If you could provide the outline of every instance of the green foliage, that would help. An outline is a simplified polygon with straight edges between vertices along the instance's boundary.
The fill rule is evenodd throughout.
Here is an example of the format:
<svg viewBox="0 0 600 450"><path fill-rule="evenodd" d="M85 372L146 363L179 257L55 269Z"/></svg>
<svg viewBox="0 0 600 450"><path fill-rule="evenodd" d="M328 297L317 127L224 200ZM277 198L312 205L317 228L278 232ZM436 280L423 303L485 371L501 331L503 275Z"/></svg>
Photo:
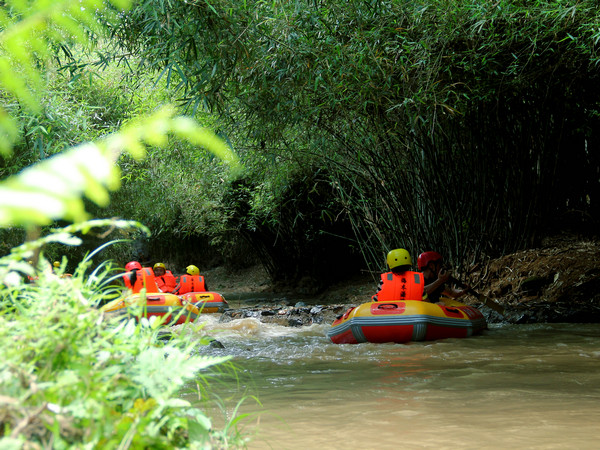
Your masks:
<svg viewBox="0 0 600 450"><path fill-rule="evenodd" d="M25 227L30 239L38 226L61 220L74 221L72 225L12 249L9 255L0 258L0 338L2 342L0 417L0 447L164 448L228 446L232 429L222 433L212 430L210 420L201 410L177 397L185 383L228 358L199 357L193 354L193 342L179 338L163 344L157 339L161 322L140 318L119 323L101 314L95 306L120 294L111 284L112 266L106 262L99 264L90 274L91 254L77 266L72 276L65 276L66 258L56 274L40 250L49 244L80 245L82 240L75 233L85 233L96 227L136 228L144 232L150 231L136 222L113 220L82 222L87 216L84 200L90 200L99 206L108 206L109 192L120 187L120 171L115 162L125 152L138 160L145 156L147 146L165 146L170 133L194 145L204 147L233 167L239 168L238 159L221 139L189 118L175 115L174 109L168 106L158 109L148 118L130 118L122 129L97 141L83 144L44 160L48 149L43 144L26 150L39 153L40 162L0 182L0 227ZM20 130L31 136L49 136L52 131L41 113L45 92L42 86L50 73L45 65L54 47L69 53L68 44L87 45L101 30L96 14L110 17L109 6L120 7L127 5L127 1L32 1L12 0L0 4L0 89L2 93L0 108L0 154L9 155L19 137L18 121L26 117L32 120ZM46 119L53 113L60 109L45 108ZM53 108L59 106L60 101L51 101Z"/></svg>
<svg viewBox="0 0 600 450"><path fill-rule="evenodd" d="M100 5L113 5L119 8L125 8L131 3L127 0L115 0L111 2L100 2L96 0L84 0L77 2L66 0L49 2L42 0L31 1L10 0L3 3L0 13L0 85L4 91L18 99L19 103L30 112L40 112L40 95L43 91L44 79L40 66L51 57L50 49L55 45L62 45L65 41L83 44L89 41L90 34L98 30L95 12ZM16 121L8 114L4 108L0 108L0 146L0 154L9 154L12 145L18 136L18 126Z"/></svg>
<svg viewBox="0 0 600 450"><path fill-rule="evenodd" d="M148 0L137 3L113 32L119 42L181 90L186 105L211 107L230 120L229 137L253 147L247 158L261 162L266 151L288 151L298 158L283 163L285 173L297 173L284 165L301 166L306 152L321 159L317 165L326 167L337 199L333 212L344 211L354 225L358 242L374 267L389 248L407 245L415 254L435 247L457 265L486 254L501 253L534 243L546 225L555 222L555 216L577 210L597 221L598 161L598 109L600 94L597 70L600 16L596 2L445 0L422 2L355 1L351 2L217 2L199 1L192 4ZM256 186L275 186L282 163L267 164ZM273 207L267 222L278 220L277 208ZM278 198L275 189L263 198ZM585 161L582 171L576 160ZM270 201L252 205L278 204Z"/></svg>
<svg viewBox="0 0 600 450"><path fill-rule="evenodd" d="M42 241L31 243L0 259L4 284L0 284L0 338L4 357L0 362L0 378L3 388L0 406L0 446L18 442L22 445L41 446L54 442L52 446L117 448L144 447L174 448L225 445L233 438L211 429L211 421L201 410L179 397L179 392L191 380L199 381L198 372L205 372L202 378L206 384L210 379L211 367L226 361L228 357L196 356L194 346L209 343L176 336L165 344L158 339L160 321L132 320L120 322L103 315L94 306L114 294L107 281L113 270L109 264L100 265L89 275L91 259L87 259L80 264L72 277L61 277L61 271L54 273L49 262L42 258L37 266L35 283L26 284L14 275L22 268L21 257L31 252L33 246L41 246L50 239L71 243L66 237L77 230L104 225L120 227L135 225L123 222L94 221L77 227L69 227Z"/></svg>
<svg viewBox="0 0 600 450"><path fill-rule="evenodd" d="M6 180L0 186L0 225L17 225L48 224L51 220L63 219L77 221L87 218L81 196L85 195L100 206L106 206L109 201L108 190L115 190L119 185L119 172L113 160L125 149L139 159L145 155L145 144L158 146L165 145L168 133L172 132L193 142L211 149L219 156L235 165L237 161L226 146L211 132L200 127L190 119L182 117L173 117L173 109L165 108L147 119L132 121L117 134L112 135L96 144L90 143L53 157Z"/></svg>
<svg viewBox="0 0 600 450"><path fill-rule="evenodd" d="M136 161L129 157L123 157L119 162L123 176L123 188L115 194L110 214L114 215L140 218L153 229L153 234L159 235L165 232L178 236L186 236L207 231L216 233L223 228L224 217L220 200L223 194L222 185L232 177L228 167L210 153L200 148L195 148L184 141L175 139L166 147L152 151L144 161Z"/></svg>
<svg viewBox="0 0 600 450"><path fill-rule="evenodd" d="M132 229L149 236L150 232L147 227L135 221L131 221L112 219L96 219L71 225L58 229L53 229L48 235L12 248L9 255L0 260L0 282L9 286L19 284L18 275L15 271L31 276L35 274L35 267L23 261L30 260L42 250L52 244L59 244L63 246L77 246L82 244L82 238L78 234L85 235L95 231L100 230L104 233L103 227L109 227L115 230L130 230Z"/></svg>
<svg viewBox="0 0 600 450"><path fill-rule="evenodd" d="M109 199L109 191L118 188L120 172L114 163L123 151L129 152L133 157L140 158L145 155L145 145L164 146L170 132L194 144L210 149L217 156L236 167L237 159L224 143L211 132L200 127L190 119L183 117L175 117L174 110L168 107L160 110L146 120L132 120L121 132L109 136L95 143L88 143L56 156L7 179L0 186L0 226L15 225L21 226L44 225L59 219L79 221L87 218L82 198L83 194L99 206L107 206ZM0 86L12 95L32 113L40 111L41 87L44 69L33 62L37 57L41 61L49 57L49 47L60 42L65 35L79 44L86 44L91 37L85 33L99 30L95 15L97 3L75 2L34 2L30 4L15 1L8 4L0 18L3 28L0 38L0 64L3 68ZM9 126L1 131L14 138L16 128ZM3 139L6 154L15 139ZM15 120L3 109L6 119L14 124ZM47 134L48 130L40 126L33 127ZM16 79L24 79L24 84L13 84ZM123 6L121 2L115 2L114 6Z"/></svg>
<svg viewBox="0 0 600 450"><path fill-rule="evenodd" d="M4 163L0 167L0 173L2 177L15 174L28 166L80 143L94 140L107 133L117 131L119 123L110 123L109 111L115 109L114 102L93 103L93 99L88 99L85 94L93 94L95 87L103 92L111 92L105 87L83 81L74 85L69 83L61 74L51 71L48 75L48 84L41 100L41 111L37 113L26 112L16 102L11 106L5 105L19 124L19 136L14 143L13 154L2 158ZM121 98L115 92L114 99Z"/></svg>

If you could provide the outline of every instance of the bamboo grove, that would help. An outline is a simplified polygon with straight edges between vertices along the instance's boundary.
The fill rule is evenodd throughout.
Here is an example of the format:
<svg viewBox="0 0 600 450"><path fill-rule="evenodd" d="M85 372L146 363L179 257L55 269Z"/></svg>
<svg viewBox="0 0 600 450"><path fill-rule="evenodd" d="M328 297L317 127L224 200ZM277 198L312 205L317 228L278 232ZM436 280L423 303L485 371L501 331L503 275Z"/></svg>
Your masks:
<svg viewBox="0 0 600 450"><path fill-rule="evenodd" d="M177 100L188 114L205 116L241 157L247 170L240 178L220 183L219 169L210 169L212 162L184 147L156 150L144 164L121 161L127 180L111 206L111 214L138 219L171 240L206 234L231 254L239 237L250 243L275 279L315 276L344 259L340 273L365 263L374 271L380 270L386 250L404 245L414 254L433 248L447 255L452 262L465 268L478 259L537 244L543 235L564 226L592 226L598 219L599 164L598 129L600 16L594 1L433 0L429 1L277 1L269 2L140 0L117 18L105 18L112 33L97 53L106 64L127 63L136 76L145 76L164 87L165 96ZM76 75L81 68L77 60L62 57L62 65ZM169 198L168 203L154 200L157 188Z"/></svg>

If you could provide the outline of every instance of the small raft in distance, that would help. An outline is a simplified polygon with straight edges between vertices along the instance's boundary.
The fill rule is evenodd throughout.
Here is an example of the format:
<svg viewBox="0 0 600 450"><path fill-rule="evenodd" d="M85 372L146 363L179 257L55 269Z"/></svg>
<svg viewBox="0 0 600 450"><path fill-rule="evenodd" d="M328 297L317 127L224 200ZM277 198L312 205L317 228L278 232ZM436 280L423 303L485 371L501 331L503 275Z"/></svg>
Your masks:
<svg viewBox="0 0 600 450"><path fill-rule="evenodd" d="M194 305L199 309L200 313L217 313L222 312L229 307L227 302L223 296L216 292L205 291L201 292L191 292L181 295L180 298L185 301Z"/></svg>
<svg viewBox="0 0 600 450"><path fill-rule="evenodd" d="M340 344L353 344L366 342L377 343L402 343L450 338L462 338L472 336L487 328L487 324L481 312L477 309L454 300L442 298L443 305L420 301L402 301L370 302L351 308L344 314L335 320L327 334L333 343Z"/></svg>
<svg viewBox="0 0 600 450"><path fill-rule="evenodd" d="M164 325L177 325L195 321L200 314L200 310L193 304L182 299L175 294L165 293L149 293L144 296L138 293L114 300L101 307L101 311L108 313L120 315L125 315L129 314L129 308L139 306L143 306L143 315L148 318L153 316L166 317Z"/></svg>

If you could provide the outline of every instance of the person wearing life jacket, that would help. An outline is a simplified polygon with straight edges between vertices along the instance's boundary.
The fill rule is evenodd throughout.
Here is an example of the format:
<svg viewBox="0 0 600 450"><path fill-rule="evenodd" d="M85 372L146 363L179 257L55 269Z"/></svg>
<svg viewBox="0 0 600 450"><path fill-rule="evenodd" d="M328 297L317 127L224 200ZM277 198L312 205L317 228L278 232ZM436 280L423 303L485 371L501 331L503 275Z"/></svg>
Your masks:
<svg viewBox="0 0 600 450"><path fill-rule="evenodd" d="M35 275L27 275L26 277L26 281L28 284L32 284L36 283L39 278L38 276L34 274ZM29 260L28 263L30 265L35 269L33 270L37 270L35 264L33 260Z"/></svg>
<svg viewBox="0 0 600 450"><path fill-rule="evenodd" d="M396 249L389 252L387 256L387 263L391 271L382 274L377 293L371 297L373 301L394 301L411 300L418 301L427 300L427 294L425 291L425 281L422 273L411 271L412 261L409 252L404 249Z"/></svg>
<svg viewBox="0 0 600 450"><path fill-rule="evenodd" d="M129 261L125 266L125 272L123 275L123 281L126 287L132 290L132 286L130 281L129 278L134 271L141 270L142 268L141 264L137 261Z"/></svg>
<svg viewBox="0 0 600 450"><path fill-rule="evenodd" d="M453 298L458 298L466 294L469 289L459 290L447 285L451 278L451 272L444 267L442 255L434 251L422 252L418 257L417 265L420 272L422 272L425 280L425 290L431 302L438 302L442 295Z"/></svg>
<svg viewBox="0 0 600 450"><path fill-rule="evenodd" d="M159 263L154 264L153 269L154 274L157 285L161 292L170 293L174 292L177 284L177 280L170 270L167 270L165 264L161 262L157 262Z"/></svg>
<svg viewBox="0 0 600 450"><path fill-rule="evenodd" d="M61 264L59 261L54 261L53 264L53 270L55 274L58 274ZM60 275L60 278L65 278L72 277L72 274L66 273L64 273Z"/></svg>
<svg viewBox="0 0 600 450"><path fill-rule="evenodd" d="M199 275L199 270L195 265L190 265L186 267L186 274L179 277L179 282L175 293L178 295L182 295L191 292L204 292L208 290L207 285L203 276Z"/></svg>
<svg viewBox="0 0 600 450"><path fill-rule="evenodd" d="M145 287L147 293L155 293L160 292L155 280L153 269L149 267L143 268L139 262L135 261L131 261L125 265L126 273L122 276L126 287L132 291L133 294L138 293Z"/></svg>

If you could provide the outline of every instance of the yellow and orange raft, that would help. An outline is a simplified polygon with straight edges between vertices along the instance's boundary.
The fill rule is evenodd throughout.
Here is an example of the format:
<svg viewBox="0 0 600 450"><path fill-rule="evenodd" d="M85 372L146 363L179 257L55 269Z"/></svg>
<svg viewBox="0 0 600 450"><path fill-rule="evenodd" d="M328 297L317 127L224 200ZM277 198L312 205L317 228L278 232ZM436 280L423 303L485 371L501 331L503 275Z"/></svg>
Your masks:
<svg viewBox="0 0 600 450"><path fill-rule="evenodd" d="M486 320L479 310L451 299L440 299L444 304L437 304L421 301L403 301L373 302L365 303L357 307L350 308L345 314L335 320L327 334L333 343L340 344L348 343L353 344L366 342L377 343L402 343L450 338L462 338L472 336L487 328Z"/></svg>
<svg viewBox="0 0 600 450"><path fill-rule="evenodd" d="M126 297L117 299L101 307L101 311L108 313L122 315L126 315L132 312L132 309L141 307L143 316L148 318L153 316L164 317L165 325L177 325L195 321L201 313L216 313L227 309L228 305L225 299L219 294L215 292L196 292L182 295L181 297L174 294L164 293L133 294Z"/></svg>
<svg viewBox="0 0 600 450"><path fill-rule="evenodd" d="M224 297L220 294L215 292L205 291L207 292L192 292L181 295L180 298L186 302L194 305L199 309L201 313L218 313L222 312L228 308L228 304Z"/></svg>

